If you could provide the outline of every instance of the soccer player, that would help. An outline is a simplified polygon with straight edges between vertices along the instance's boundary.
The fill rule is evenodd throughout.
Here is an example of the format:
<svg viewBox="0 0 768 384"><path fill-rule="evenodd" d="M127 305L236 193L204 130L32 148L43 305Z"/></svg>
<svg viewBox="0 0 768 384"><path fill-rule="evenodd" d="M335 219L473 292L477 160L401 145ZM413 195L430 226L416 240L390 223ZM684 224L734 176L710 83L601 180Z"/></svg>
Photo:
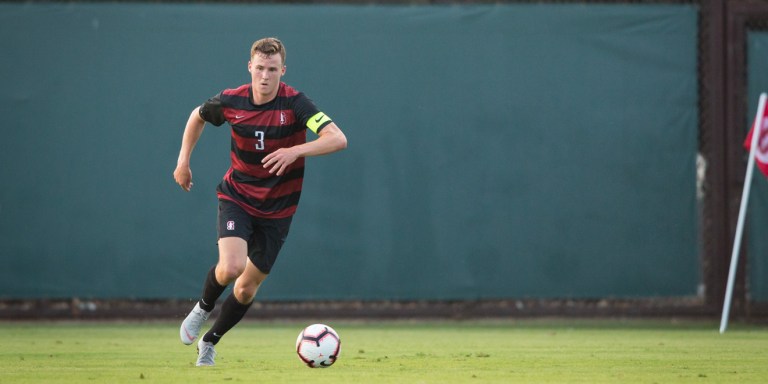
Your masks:
<svg viewBox="0 0 768 384"><path fill-rule="evenodd" d="M202 296L181 324L180 336L183 343L189 345L194 342L220 296L228 285L234 282L232 293L222 302L220 314L208 332L199 339L197 366L214 366L215 346L224 334L241 320L252 303L258 289L270 272L285 240L302 191L305 157L329 154L347 148L346 136L329 116L320 111L307 96L281 81L286 71L286 51L281 41L271 37L258 40L252 45L247 68L251 76L250 82L234 89L226 89L193 110L186 124L174 178L184 191L190 191L193 184L190 163L191 154L202 133L206 122L220 127L226 121L231 127L231 166L217 188L218 208L218 263L210 269L203 284ZM318 135L315 140L306 141L307 129Z"/></svg>

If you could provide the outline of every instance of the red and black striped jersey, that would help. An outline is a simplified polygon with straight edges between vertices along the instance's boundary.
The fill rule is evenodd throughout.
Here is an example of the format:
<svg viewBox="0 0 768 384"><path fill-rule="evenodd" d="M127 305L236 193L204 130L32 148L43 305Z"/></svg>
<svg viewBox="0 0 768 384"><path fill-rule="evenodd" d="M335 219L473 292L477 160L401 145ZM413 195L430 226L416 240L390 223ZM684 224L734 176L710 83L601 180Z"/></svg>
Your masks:
<svg viewBox="0 0 768 384"><path fill-rule="evenodd" d="M306 142L306 131L308 127L316 133L332 121L328 117L318 110L314 103L302 93L281 82L276 98L264 105L255 105L252 101L251 84L246 84L234 89L227 89L205 102L200 108L200 116L206 121L216 126L220 126L226 121L231 127L231 166L217 188L217 198L230 200L238 204L250 214L256 217L267 218L283 218L295 214L302 189L305 161L303 157L298 159L280 176L270 173L263 166L261 162L266 155L280 148L295 146Z"/></svg>

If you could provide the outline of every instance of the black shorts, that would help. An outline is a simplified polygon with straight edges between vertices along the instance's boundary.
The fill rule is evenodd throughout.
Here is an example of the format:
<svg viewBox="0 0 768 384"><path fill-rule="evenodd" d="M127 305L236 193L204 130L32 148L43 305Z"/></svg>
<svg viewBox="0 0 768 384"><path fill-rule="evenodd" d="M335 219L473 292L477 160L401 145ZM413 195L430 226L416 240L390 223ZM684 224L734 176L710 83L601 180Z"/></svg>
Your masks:
<svg viewBox="0 0 768 384"><path fill-rule="evenodd" d="M273 219L258 218L250 215L234 202L227 200L219 200L218 223L218 238L237 237L244 239L248 245L248 257L259 270L266 274L270 273L279 252L286 239L292 221L292 217Z"/></svg>

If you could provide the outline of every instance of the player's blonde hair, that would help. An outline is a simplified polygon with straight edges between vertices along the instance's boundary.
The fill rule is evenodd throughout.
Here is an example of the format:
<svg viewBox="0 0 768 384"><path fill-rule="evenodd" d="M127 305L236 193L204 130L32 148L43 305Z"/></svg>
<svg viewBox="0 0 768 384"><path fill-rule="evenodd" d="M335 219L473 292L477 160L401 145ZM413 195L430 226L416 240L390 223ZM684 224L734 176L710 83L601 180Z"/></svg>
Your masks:
<svg viewBox="0 0 768 384"><path fill-rule="evenodd" d="M278 39L274 37L266 37L268 38L263 38L254 42L251 48L250 54L250 58L253 59L253 56L258 53L268 56L276 54L280 54L283 64L285 64L286 56L286 51L284 46L282 42Z"/></svg>

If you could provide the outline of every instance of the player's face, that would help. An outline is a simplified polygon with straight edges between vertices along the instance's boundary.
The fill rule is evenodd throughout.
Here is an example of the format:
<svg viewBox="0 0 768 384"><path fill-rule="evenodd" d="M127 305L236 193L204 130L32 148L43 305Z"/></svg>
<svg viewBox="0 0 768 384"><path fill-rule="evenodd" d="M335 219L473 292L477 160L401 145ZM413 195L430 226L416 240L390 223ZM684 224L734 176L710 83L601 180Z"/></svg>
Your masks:
<svg viewBox="0 0 768 384"><path fill-rule="evenodd" d="M279 86L280 80L285 71L285 67L282 62L282 58L279 54L275 54L268 56L257 53L252 58L248 65L249 72L251 73L254 94L258 94L264 97L274 97Z"/></svg>

